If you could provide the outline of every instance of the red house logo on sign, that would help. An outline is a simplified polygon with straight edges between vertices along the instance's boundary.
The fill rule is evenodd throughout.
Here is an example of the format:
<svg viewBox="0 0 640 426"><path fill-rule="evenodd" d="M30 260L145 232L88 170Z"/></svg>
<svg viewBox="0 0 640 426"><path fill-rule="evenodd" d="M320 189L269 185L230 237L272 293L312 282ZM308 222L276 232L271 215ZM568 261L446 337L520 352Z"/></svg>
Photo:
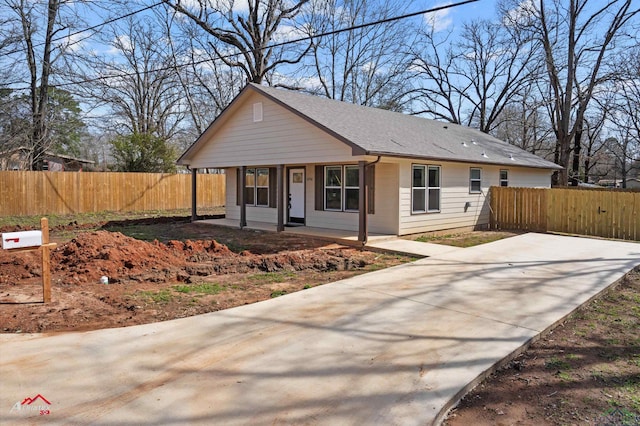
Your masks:
<svg viewBox="0 0 640 426"><path fill-rule="evenodd" d="M32 413L36 412L41 416L48 415L51 413L50 408L51 403L43 396L41 394L37 394L34 398L27 397L21 402L16 402L12 408L11 412L17 411L18 412Z"/></svg>

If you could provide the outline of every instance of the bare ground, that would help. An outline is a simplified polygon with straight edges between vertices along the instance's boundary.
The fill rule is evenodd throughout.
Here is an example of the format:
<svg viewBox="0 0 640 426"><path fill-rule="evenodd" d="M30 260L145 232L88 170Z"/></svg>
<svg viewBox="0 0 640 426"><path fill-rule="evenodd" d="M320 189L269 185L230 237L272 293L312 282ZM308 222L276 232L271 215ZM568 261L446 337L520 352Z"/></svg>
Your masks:
<svg viewBox="0 0 640 426"><path fill-rule="evenodd" d="M15 253L0 250L0 324L4 333L73 331L128 326L189 316L256 302L377 269L399 264L411 259L406 257L376 253L343 246L317 239L255 231L244 231L189 223L183 220L140 220L133 223L121 222L103 224L98 230L81 230L92 226L58 226L52 230L52 239L59 244L52 254L52 304L42 304L41 263L39 252ZM109 285L100 284L103 276L108 278ZM160 240L147 241L152 235ZM119 231L144 239L132 238Z"/></svg>
<svg viewBox="0 0 640 426"><path fill-rule="evenodd" d="M480 384L462 400L458 407L451 412L444 424L449 426L486 425L561 425L640 426L640 268L625 277L618 287L584 307L510 363Z"/></svg>
<svg viewBox="0 0 640 426"><path fill-rule="evenodd" d="M241 231L189 223L183 218L145 218L139 220L59 225L52 230L52 237L59 245L53 255L53 304L38 303L42 298L40 261L37 254L0 253L0 333L75 331L133 325L199 314L263 300L368 271L398 264L410 259L364 251L310 238L250 231ZM468 394L444 423L449 426L472 425L640 425L640 272L636 270L628 275L618 287L582 309ZM509 233L474 232L463 235L427 236L424 241L466 246L507 237ZM110 279L109 286L99 283L103 275ZM0 231L5 233L16 228L4 226Z"/></svg>

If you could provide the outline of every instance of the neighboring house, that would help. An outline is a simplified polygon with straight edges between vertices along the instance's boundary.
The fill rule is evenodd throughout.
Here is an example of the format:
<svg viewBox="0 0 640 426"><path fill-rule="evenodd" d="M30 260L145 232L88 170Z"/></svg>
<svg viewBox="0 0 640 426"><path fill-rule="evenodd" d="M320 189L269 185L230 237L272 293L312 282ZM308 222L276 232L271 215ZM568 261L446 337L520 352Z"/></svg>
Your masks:
<svg viewBox="0 0 640 426"><path fill-rule="evenodd" d="M45 170L54 171L82 171L84 167L92 166L96 163L90 160L72 157L67 155L57 154L48 151L45 153L44 164ZM21 146L0 153L0 170L29 170L30 162L30 149Z"/></svg>
<svg viewBox="0 0 640 426"><path fill-rule="evenodd" d="M602 187L613 188L623 188L623 179L602 179L598 181L597 185ZM635 189L640 188L640 178L626 178L626 189Z"/></svg>
<svg viewBox="0 0 640 426"><path fill-rule="evenodd" d="M358 232L360 241L366 241L368 232L399 235L466 227L480 227L489 223L488 188L493 185L549 188L552 174L559 166L481 132L466 127L378 109L365 107L284 90L249 84L179 159L178 164L191 167L194 177L198 168L224 168L226 172L226 217L239 221L241 228L248 221L273 223L281 232L286 224L353 231Z"/></svg>

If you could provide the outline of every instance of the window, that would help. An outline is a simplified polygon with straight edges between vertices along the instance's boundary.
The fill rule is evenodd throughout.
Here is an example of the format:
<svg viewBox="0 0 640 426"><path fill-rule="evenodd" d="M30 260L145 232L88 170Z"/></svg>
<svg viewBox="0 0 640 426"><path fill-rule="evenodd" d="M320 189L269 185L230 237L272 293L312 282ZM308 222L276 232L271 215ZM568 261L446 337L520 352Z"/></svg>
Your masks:
<svg viewBox="0 0 640 426"><path fill-rule="evenodd" d="M440 197L441 187L440 166L413 165L412 170L412 213L440 212Z"/></svg>
<svg viewBox="0 0 640 426"><path fill-rule="evenodd" d="M481 169L479 168L471 168L470 171L470 178L469 183L470 193L481 193Z"/></svg>
<svg viewBox="0 0 640 426"><path fill-rule="evenodd" d="M325 169L325 210L342 210L342 166L327 166Z"/></svg>
<svg viewBox="0 0 640 426"><path fill-rule="evenodd" d="M500 170L500 186L503 187L507 187L508 185L508 170Z"/></svg>
<svg viewBox="0 0 640 426"><path fill-rule="evenodd" d="M440 211L440 167L436 166L429 166L428 169L428 212L435 212Z"/></svg>
<svg viewBox="0 0 640 426"><path fill-rule="evenodd" d="M269 168L258 168L256 169L246 169L245 188L245 199L246 205L251 205L269 207Z"/></svg>
<svg viewBox="0 0 640 426"><path fill-rule="evenodd" d="M349 211L359 211L359 166L345 166L345 203L344 210Z"/></svg>
<svg viewBox="0 0 640 426"><path fill-rule="evenodd" d="M359 211L359 167L354 165L348 166L326 166L324 176L324 195L325 193L324 206L325 210L342 211Z"/></svg>

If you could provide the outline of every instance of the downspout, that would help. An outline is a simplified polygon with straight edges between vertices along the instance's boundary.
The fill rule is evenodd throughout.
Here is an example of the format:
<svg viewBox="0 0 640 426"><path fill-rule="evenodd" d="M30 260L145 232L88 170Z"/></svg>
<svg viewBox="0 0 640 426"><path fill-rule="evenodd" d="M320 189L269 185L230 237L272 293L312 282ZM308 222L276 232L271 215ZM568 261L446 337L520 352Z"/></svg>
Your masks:
<svg viewBox="0 0 640 426"><path fill-rule="evenodd" d="M370 163L367 163L363 161L359 162L360 170L360 174L359 178L361 183L359 197L359 234L358 239L364 248L368 241L368 196L367 198L368 192L367 190L368 186L366 180L366 169L371 166L376 164L381 160L381 156L378 156L377 160Z"/></svg>

